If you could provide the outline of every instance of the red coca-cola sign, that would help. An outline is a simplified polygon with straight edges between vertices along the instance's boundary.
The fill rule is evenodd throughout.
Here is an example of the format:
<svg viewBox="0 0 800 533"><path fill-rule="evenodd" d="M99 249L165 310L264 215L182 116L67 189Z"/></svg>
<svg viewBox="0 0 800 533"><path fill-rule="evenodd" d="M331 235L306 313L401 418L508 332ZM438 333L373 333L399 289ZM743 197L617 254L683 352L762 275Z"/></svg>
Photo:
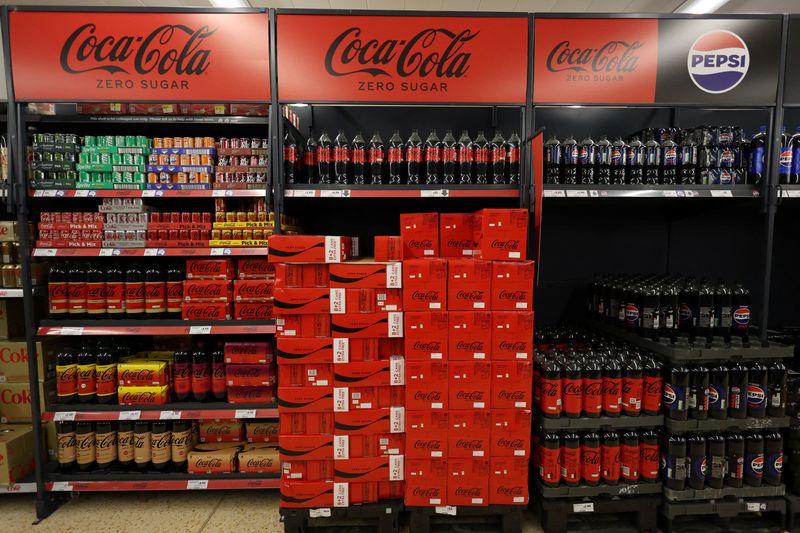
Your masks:
<svg viewBox="0 0 800 533"><path fill-rule="evenodd" d="M656 80L658 60L658 21L654 19L564 19L537 18L535 22L535 50L534 103L615 103L619 102L650 103L655 101Z"/></svg>
<svg viewBox="0 0 800 533"><path fill-rule="evenodd" d="M12 11L10 15L11 53L15 95L18 100L181 101L264 101L269 99L268 22L266 13L147 13L125 12L56 12Z"/></svg>
<svg viewBox="0 0 800 533"><path fill-rule="evenodd" d="M528 50L528 20L524 17L479 17L311 15L286 14L278 16L277 49L279 64L286 67L290 75L278 76L280 99L285 100L308 101L364 101L521 103L525 99Z"/></svg>

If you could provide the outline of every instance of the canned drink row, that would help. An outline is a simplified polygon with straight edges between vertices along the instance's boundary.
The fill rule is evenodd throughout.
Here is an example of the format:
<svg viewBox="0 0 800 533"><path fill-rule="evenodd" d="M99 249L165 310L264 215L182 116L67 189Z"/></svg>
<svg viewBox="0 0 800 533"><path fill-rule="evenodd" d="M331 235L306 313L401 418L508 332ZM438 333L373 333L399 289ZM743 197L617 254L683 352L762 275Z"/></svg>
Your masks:
<svg viewBox="0 0 800 533"><path fill-rule="evenodd" d="M86 152L81 152L78 157L78 162L82 164L103 165L146 165L148 160L145 155L139 154L100 153Z"/></svg>
<svg viewBox="0 0 800 533"><path fill-rule="evenodd" d="M150 165L166 165L173 166L178 165L187 166L191 165L196 166L204 165L205 166L210 166L214 164L212 156L206 154L200 155L194 154L190 155L184 154L150 154L148 160Z"/></svg>
<svg viewBox="0 0 800 533"><path fill-rule="evenodd" d="M40 230L39 234L40 240L53 240L76 241L98 241L103 239L103 232L99 230Z"/></svg>
<svg viewBox="0 0 800 533"><path fill-rule="evenodd" d="M273 233L269 230L259 229L213 229L211 232L211 240L263 240L269 237Z"/></svg>
<svg viewBox="0 0 800 533"><path fill-rule="evenodd" d="M40 221L46 223L74 223L78 224L95 223L102 223L104 220L104 214L97 212L42 212L40 215Z"/></svg>
<svg viewBox="0 0 800 533"><path fill-rule="evenodd" d="M50 171L34 170L33 175L33 179L43 181L43 180L60 181L68 180L73 181L78 179L79 174L75 170L59 171Z"/></svg>
<svg viewBox="0 0 800 533"><path fill-rule="evenodd" d="M41 144L79 144L80 139L76 134L58 133L35 133L33 137L34 142Z"/></svg>
<svg viewBox="0 0 800 533"><path fill-rule="evenodd" d="M83 145L89 147L136 147L149 148L151 143L150 139L145 136L123 135L107 135L103 136L83 136Z"/></svg>
<svg viewBox="0 0 800 533"><path fill-rule="evenodd" d="M219 140L219 148L246 148L255 149L266 148L270 145L268 139L260 138L231 138L221 137Z"/></svg>
<svg viewBox="0 0 800 533"><path fill-rule="evenodd" d="M152 142L154 148L215 148L215 139L212 137L155 137Z"/></svg>
<svg viewBox="0 0 800 533"><path fill-rule="evenodd" d="M267 179L267 173L255 173L251 172L245 173L236 173L216 173L215 177L215 181L219 183L266 183Z"/></svg>
<svg viewBox="0 0 800 533"><path fill-rule="evenodd" d="M108 213L106 216L106 223L115 224L138 224L147 223L149 215L148 213Z"/></svg>
<svg viewBox="0 0 800 533"><path fill-rule="evenodd" d="M220 223L225 222L262 222L267 220L267 213L264 211L251 211L247 212L241 211L231 212L217 211L215 214L215 221Z"/></svg>
<svg viewBox="0 0 800 533"><path fill-rule="evenodd" d="M33 161L38 162L69 162L76 163L76 154L73 152L64 152L34 151L32 155Z"/></svg>
<svg viewBox="0 0 800 533"><path fill-rule="evenodd" d="M264 166L268 165L268 157L265 155L253 155L249 156L218 156L218 166Z"/></svg>
<svg viewBox="0 0 800 533"><path fill-rule="evenodd" d="M142 172L121 172L117 171L111 172L92 172L80 171L78 174L78 182L85 183L146 183L146 174Z"/></svg>
<svg viewBox="0 0 800 533"><path fill-rule="evenodd" d="M180 172L174 173L164 172L156 173L152 172L147 174L147 183L161 183L165 184L174 183L211 183L211 173L186 172Z"/></svg>
<svg viewBox="0 0 800 533"><path fill-rule="evenodd" d="M205 241L209 240L210 233L209 230L155 230L149 229L146 233L147 240L174 241Z"/></svg>
<svg viewBox="0 0 800 533"><path fill-rule="evenodd" d="M198 224L202 223L206 224L210 224L212 220L211 212L150 212L150 222L157 223L191 223Z"/></svg>

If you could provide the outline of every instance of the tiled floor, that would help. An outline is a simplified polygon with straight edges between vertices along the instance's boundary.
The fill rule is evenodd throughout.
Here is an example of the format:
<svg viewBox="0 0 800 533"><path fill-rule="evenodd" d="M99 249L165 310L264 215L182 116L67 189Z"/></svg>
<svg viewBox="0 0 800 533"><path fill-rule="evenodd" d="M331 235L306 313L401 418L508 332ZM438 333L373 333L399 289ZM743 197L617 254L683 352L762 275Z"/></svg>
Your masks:
<svg viewBox="0 0 800 533"><path fill-rule="evenodd" d="M283 533L283 526L279 520L277 491L238 491L93 493L83 493L58 509L54 514L36 526L31 525L35 518L34 497L30 495L0 494L0 530L4 533L87 533L145 533L151 531L163 531L173 533ZM523 533L540 533L541 530L530 515L526 515L526 522Z"/></svg>

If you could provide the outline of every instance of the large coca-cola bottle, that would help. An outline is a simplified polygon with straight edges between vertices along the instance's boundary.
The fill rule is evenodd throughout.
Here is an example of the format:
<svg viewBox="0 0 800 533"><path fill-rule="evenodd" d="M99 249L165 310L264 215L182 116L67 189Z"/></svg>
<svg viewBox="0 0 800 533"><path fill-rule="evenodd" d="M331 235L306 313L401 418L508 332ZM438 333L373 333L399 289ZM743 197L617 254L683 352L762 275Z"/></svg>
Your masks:
<svg viewBox="0 0 800 533"><path fill-rule="evenodd" d="M316 157L318 172L317 172L320 185L321 184L331 184L331 169L330 169L332 157L332 142L326 130L323 130L317 146Z"/></svg>
<svg viewBox="0 0 800 533"><path fill-rule="evenodd" d="M442 158L443 184L454 184L457 164L457 154L458 156L456 141L452 134L452 130L447 130L445 136L442 141L442 151L441 156Z"/></svg>
<svg viewBox="0 0 800 533"><path fill-rule="evenodd" d="M472 169L474 158L474 147L467 130L464 130L459 138L457 146L458 150L459 176L459 184L468 184L472 182Z"/></svg>
<svg viewBox="0 0 800 533"><path fill-rule="evenodd" d="M86 273L82 263L73 263L69 265L68 274L69 310L68 318L72 319L82 319L86 317L86 308L87 304L86 291Z"/></svg>
<svg viewBox="0 0 800 533"><path fill-rule="evenodd" d="M357 132L353 140L352 145L351 154L353 177L352 184L361 185L365 184L366 147L366 144L361 132Z"/></svg>
<svg viewBox="0 0 800 533"><path fill-rule="evenodd" d="M177 319L181 319L181 305L183 298L183 286L184 274L182 266L177 263L173 263L167 268L166 283L166 318Z"/></svg>
<svg viewBox="0 0 800 533"><path fill-rule="evenodd" d="M336 184L347 184L348 181L347 176L348 167L350 160L350 151L349 142L343 131L341 129L334 140L333 153L334 171Z"/></svg>
<svg viewBox="0 0 800 533"><path fill-rule="evenodd" d="M403 169L404 165L404 151L403 142L398 130L395 130L389 142L388 153L387 153L389 176L389 184L400 184L402 180Z"/></svg>
<svg viewBox="0 0 800 533"><path fill-rule="evenodd" d="M489 148L490 164L493 184L501 184L505 183L505 172L506 158L505 141L499 129L491 141Z"/></svg>
<svg viewBox="0 0 800 533"><path fill-rule="evenodd" d="M152 264L145 270L145 316L149 319L157 319L162 318L166 309L166 286L163 273L157 264Z"/></svg>
<svg viewBox="0 0 800 533"><path fill-rule="evenodd" d="M480 184L486 184L487 180L489 156L489 144L482 131L478 131L474 144L474 149L475 183Z"/></svg>
<svg viewBox="0 0 800 533"><path fill-rule="evenodd" d="M521 141L516 131L513 131L506 143L506 147L508 172L508 183L515 184L519 183L520 177L520 149Z"/></svg>
<svg viewBox="0 0 800 533"><path fill-rule="evenodd" d="M384 152L384 145L379 132L375 132L369 143L368 158L370 173L370 183L374 185L383 183L383 178L382 174L383 170Z"/></svg>
<svg viewBox="0 0 800 533"><path fill-rule="evenodd" d="M416 129L414 129L406 144L407 174L407 183L410 185L416 185L420 184L420 176L422 161L422 141Z"/></svg>
<svg viewBox="0 0 800 533"><path fill-rule="evenodd" d="M87 303L86 308L89 319L102 319L106 317L106 292L105 273L97 263L92 263L87 266L86 273L86 299Z"/></svg>
<svg viewBox="0 0 800 533"><path fill-rule="evenodd" d="M69 288L67 271L63 265L59 264L54 264L49 271L48 284L49 314L51 319L61 319L68 318L69 312Z"/></svg>
<svg viewBox="0 0 800 533"><path fill-rule="evenodd" d="M307 183L311 184L316 183L316 162L317 148L318 146L316 141L313 137L309 136L308 140L307 140L303 157L304 176Z"/></svg>
<svg viewBox="0 0 800 533"><path fill-rule="evenodd" d="M202 347L198 347L192 352L191 359L192 376L191 381L192 394L195 401L204 401L209 397L211 390L211 362L208 354Z"/></svg>
<svg viewBox="0 0 800 533"><path fill-rule="evenodd" d="M132 319L144 318L144 283L142 269L137 263L131 263L127 269L125 275L125 308L127 318Z"/></svg>
<svg viewBox="0 0 800 533"><path fill-rule="evenodd" d="M283 154L284 168L285 184L293 184L297 183L297 176L299 156L299 151L297 143L290 129L285 136Z"/></svg>
<svg viewBox="0 0 800 533"><path fill-rule="evenodd" d="M108 318L117 319L123 318L125 314L125 308L124 304L125 298L125 290L124 273L118 264L114 263L107 268L106 275L106 281L105 285L106 297L106 309Z"/></svg>
<svg viewBox="0 0 800 533"><path fill-rule="evenodd" d="M435 184L439 182L439 172L441 164L442 144L434 128L429 135L425 142L425 157L426 179L426 184Z"/></svg>

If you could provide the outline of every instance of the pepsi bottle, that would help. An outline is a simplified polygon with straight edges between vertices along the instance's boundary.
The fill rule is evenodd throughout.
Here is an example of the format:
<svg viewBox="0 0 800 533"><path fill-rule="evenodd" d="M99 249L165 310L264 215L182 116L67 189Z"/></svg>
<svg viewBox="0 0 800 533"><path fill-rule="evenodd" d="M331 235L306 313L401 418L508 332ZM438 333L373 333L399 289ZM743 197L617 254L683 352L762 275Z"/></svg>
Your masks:
<svg viewBox="0 0 800 533"><path fill-rule="evenodd" d="M743 435L739 433L728 433L726 439L726 473L725 480L728 485L735 488L740 488L743 486L745 466L745 444Z"/></svg>
<svg viewBox="0 0 800 533"><path fill-rule="evenodd" d="M690 369L690 390L688 400L688 405L691 418L698 420L706 420L708 416L709 404L709 397L708 393L709 385L709 373L707 367L700 365L696 365Z"/></svg>
<svg viewBox="0 0 800 533"><path fill-rule="evenodd" d="M687 440L689 471L688 473L689 485L692 489L701 490L705 488L705 484L707 472L706 439L701 435L690 435Z"/></svg>
<svg viewBox="0 0 800 533"><path fill-rule="evenodd" d="M788 184L793 183L790 178L791 174L793 159L792 160L793 153L789 135L787 135L785 127L782 128L780 147L779 170L779 183L784 184Z"/></svg>
<svg viewBox="0 0 800 533"><path fill-rule="evenodd" d="M679 330L680 318L680 305L678 288L671 284L664 287L661 291L661 323L663 335L669 339L671 344L674 344L677 340Z"/></svg>
<svg viewBox="0 0 800 533"><path fill-rule="evenodd" d="M580 183L585 184L594 184L595 180L594 176L596 159L595 154L595 144L589 135L583 140L582 140L579 146Z"/></svg>
<svg viewBox="0 0 800 533"><path fill-rule="evenodd" d="M563 183L569 185L577 184L578 176L579 150L576 141L570 134L564 141L562 145Z"/></svg>
<svg viewBox="0 0 800 533"><path fill-rule="evenodd" d="M663 404L668 409L669 417L675 420L688 420L688 408L687 399L690 387L689 373L689 369L683 365L679 365L671 368L667 381L664 385L663 392Z"/></svg>
<svg viewBox="0 0 800 533"><path fill-rule="evenodd" d="M707 464L706 483L709 487L717 489L722 489L724 484L726 455L725 457L725 439L723 435L719 434L713 434L708 436L706 440L707 454Z"/></svg>
<svg viewBox="0 0 800 533"><path fill-rule="evenodd" d="M731 290L727 285L725 280L719 280L716 289L714 297L715 309L715 314L714 335L722 337L725 343L730 343L731 339L732 315L732 295Z"/></svg>
<svg viewBox="0 0 800 533"><path fill-rule="evenodd" d="M765 175L766 128L766 126L761 126L758 133L754 136L751 142L750 147L749 167L748 174L749 183L754 184L760 184Z"/></svg>
<svg viewBox="0 0 800 533"><path fill-rule="evenodd" d="M665 185L674 185L677 181L677 145L671 138L667 138L662 144L661 148L662 154L662 183Z"/></svg>
<svg viewBox="0 0 800 533"><path fill-rule="evenodd" d="M640 141L638 136L633 136L626 150L626 164L628 168L628 183L638 185L644 184L644 146Z"/></svg>
<svg viewBox="0 0 800 533"><path fill-rule="evenodd" d="M667 444L664 451L663 459L665 483L668 488L673 490L680 491L685 490L687 475L687 441L683 436L679 435L670 434L667 440Z"/></svg>
<svg viewBox="0 0 800 533"><path fill-rule="evenodd" d="M606 135L602 135L596 144L595 150L596 164L596 183L603 185L611 184L611 168L612 148L611 144Z"/></svg>
<svg viewBox="0 0 800 533"><path fill-rule="evenodd" d="M800 183L800 125L796 129L796 133L791 137L789 145L792 156L792 164L789 176L789 182L795 184Z"/></svg>
<svg viewBox="0 0 800 533"><path fill-rule="evenodd" d="M725 420L727 416L729 389L729 377L727 368L724 364L720 363L712 367L709 372L709 413L712 419Z"/></svg>
<svg viewBox="0 0 800 533"><path fill-rule="evenodd" d="M768 384L768 370L765 364L760 362L756 362L750 365L748 372L747 399L747 413L749 417L756 418L764 418L766 414L769 395Z"/></svg>
<svg viewBox="0 0 800 533"><path fill-rule="evenodd" d="M611 146L610 162L611 172L611 183L617 185L621 185L626 183L626 174L627 146L621 136L617 136Z"/></svg>
<svg viewBox="0 0 800 533"><path fill-rule="evenodd" d="M740 362L735 362L729 369L729 407L728 414L731 418L742 419L746 418L747 414L748 400L747 396L749 377L748 369Z"/></svg>
<svg viewBox="0 0 800 533"><path fill-rule="evenodd" d="M406 144L406 150L405 150L407 165L407 183L410 185L420 185L420 176L422 164L422 141L416 129L414 129Z"/></svg>
<svg viewBox="0 0 800 533"><path fill-rule="evenodd" d="M400 184L402 180L404 161L404 151L403 142L399 134L399 130L395 130L390 140L387 154L389 177L389 184Z"/></svg>
<svg viewBox="0 0 800 533"><path fill-rule="evenodd" d="M783 461L783 439L779 431L773 431L764 435L764 457L763 480L767 485L776 486L780 485Z"/></svg>
<svg viewBox="0 0 800 533"><path fill-rule="evenodd" d="M385 155L384 145L379 132L375 132L370 141L368 152L368 160L370 172L370 183L374 185L383 184L383 167ZM399 182L399 173L398 175L398 184Z"/></svg>
<svg viewBox="0 0 800 533"><path fill-rule="evenodd" d="M644 288L643 297L641 327L641 332L642 336L650 338L655 342L659 342L661 331L661 295L658 286L654 285L650 285Z"/></svg>
<svg viewBox="0 0 800 533"><path fill-rule="evenodd" d="M779 362L772 362L768 368L768 389L769 393L768 414L771 418L778 418L786 416L787 394L787 370L783 363Z"/></svg>
<svg viewBox="0 0 800 533"><path fill-rule="evenodd" d="M680 184L693 184L697 183L698 171L697 167L698 161L698 150L696 141L693 134L688 134L682 140L680 146L678 163L680 168Z"/></svg>
<svg viewBox="0 0 800 533"><path fill-rule="evenodd" d="M474 147L467 130L464 130L459 138L457 146L457 155L459 171L459 184L470 184L472 181L472 168L474 160Z"/></svg>
<svg viewBox="0 0 800 533"><path fill-rule="evenodd" d="M552 136L544 142L545 184L561 184L561 179L560 173L562 158L561 142L554 136Z"/></svg>
<svg viewBox="0 0 800 533"><path fill-rule="evenodd" d="M741 282L737 280L732 292L732 308L733 310L731 328L731 336L740 337L744 346L749 345L749 326L750 320L749 291Z"/></svg>
<svg viewBox="0 0 800 533"><path fill-rule="evenodd" d="M703 342L709 345L713 342L713 329L716 322L715 316L714 295L715 292L708 281L702 283L698 293L698 308L699 312L696 330L697 337Z"/></svg>
<svg viewBox="0 0 800 533"><path fill-rule="evenodd" d="M758 487L762 486L764 471L764 437L759 433L749 433L745 438L744 475L744 480L747 485Z"/></svg>
<svg viewBox="0 0 800 533"><path fill-rule="evenodd" d="M659 169L661 161L661 147L652 135L646 141L644 145L645 183L651 185L659 184Z"/></svg>

